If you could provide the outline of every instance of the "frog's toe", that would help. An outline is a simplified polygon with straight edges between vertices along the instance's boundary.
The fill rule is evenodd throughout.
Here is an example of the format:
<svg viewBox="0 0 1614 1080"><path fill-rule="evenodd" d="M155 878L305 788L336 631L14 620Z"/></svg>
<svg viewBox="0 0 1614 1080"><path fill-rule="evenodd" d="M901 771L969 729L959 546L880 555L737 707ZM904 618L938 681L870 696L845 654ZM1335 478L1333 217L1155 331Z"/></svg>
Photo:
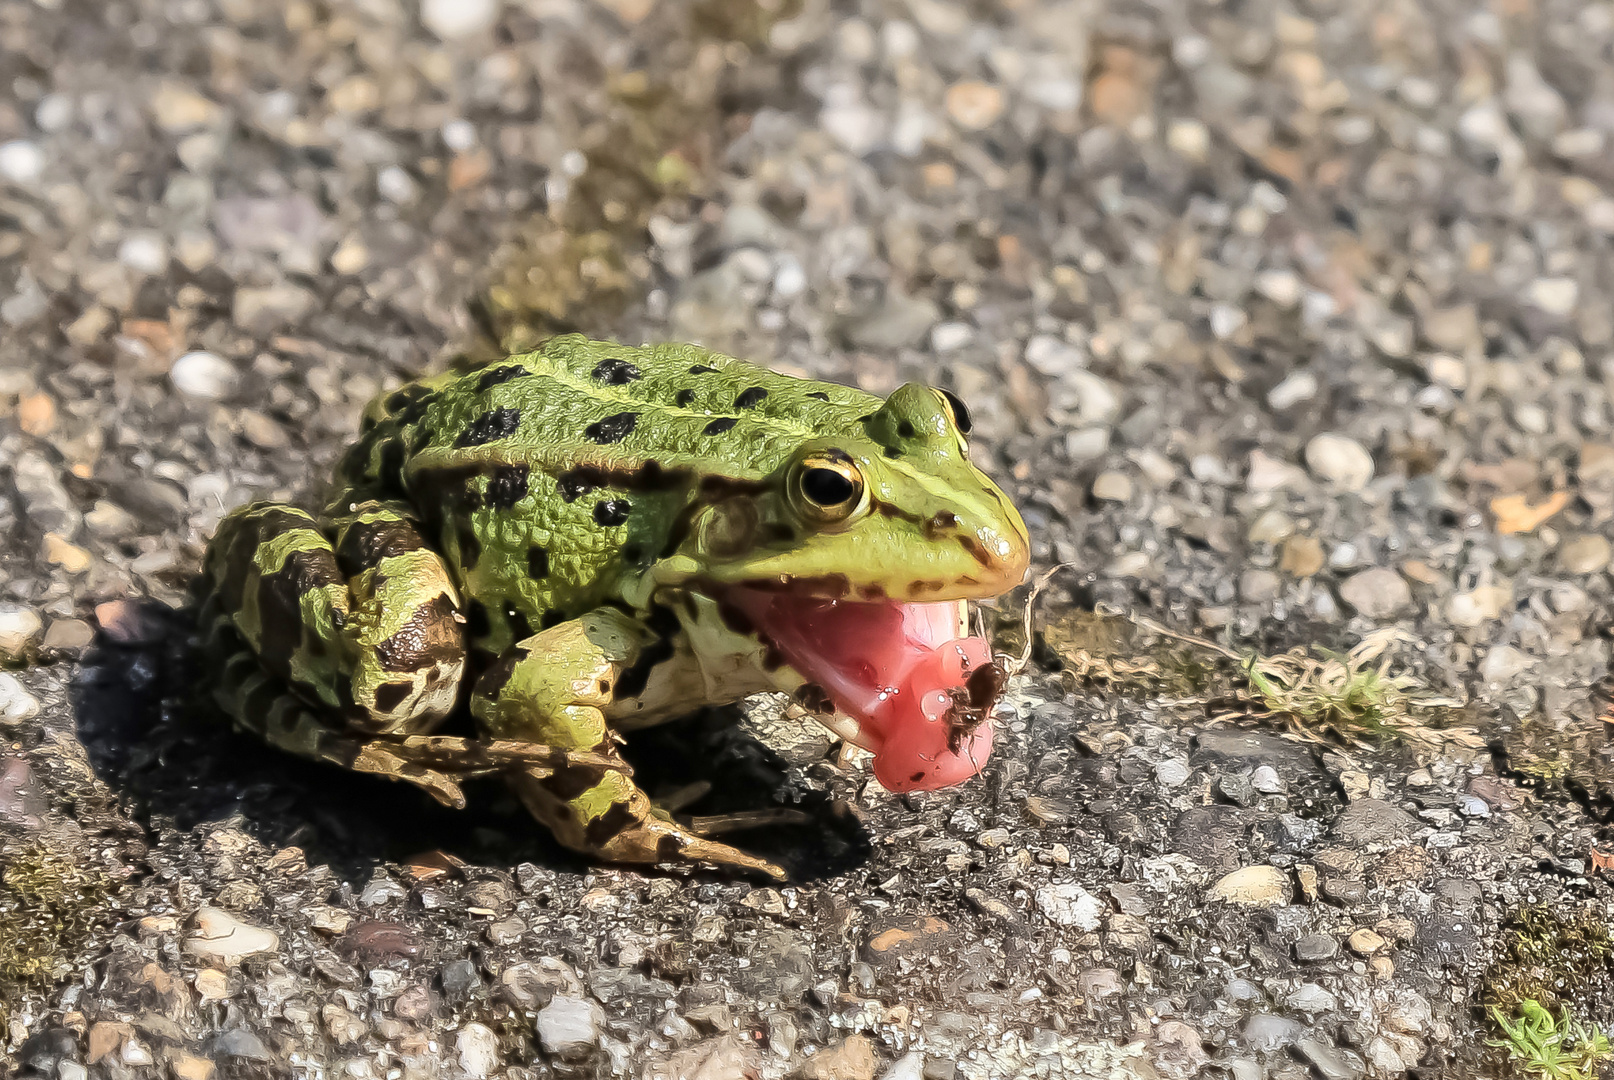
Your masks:
<svg viewBox="0 0 1614 1080"><path fill-rule="evenodd" d="M598 846L599 855L613 861L655 863L689 863L702 862L725 868L761 873L781 882L788 877L781 867L729 845L700 836L681 825L658 814L650 813L637 820L625 823L617 833Z"/></svg>

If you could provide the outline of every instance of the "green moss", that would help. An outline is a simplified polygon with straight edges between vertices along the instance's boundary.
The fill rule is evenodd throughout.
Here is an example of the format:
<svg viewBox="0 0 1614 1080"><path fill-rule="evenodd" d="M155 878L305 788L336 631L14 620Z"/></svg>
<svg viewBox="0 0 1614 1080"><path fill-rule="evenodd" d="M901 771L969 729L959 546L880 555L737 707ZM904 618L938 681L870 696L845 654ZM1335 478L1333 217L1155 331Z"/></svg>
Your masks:
<svg viewBox="0 0 1614 1080"><path fill-rule="evenodd" d="M1482 985L1482 1005L1500 1010L1504 1016L1516 1016L1524 1002L1534 1002L1551 1013L1567 1006L1580 1015L1606 1017L1614 1013L1614 939L1601 911L1589 907L1576 912L1560 912L1541 904L1516 910L1500 934L1501 949Z"/></svg>
<svg viewBox="0 0 1614 1080"><path fill-rule="evenodd" d="M0 1025L23 995L43 989L61 977L72 953L95 926L109 898L112 883L104 872L84 865L79 859L41 844L20 849L8 858L5 870L0 875Z"/></svg>
<svg viewBox="0 0 1614 1080"><path fill-rule="evenodd" d="M1614 1048L1605 1034L1595 1026L1588 1026L1575 1019L1567 1007L1562 1007L1556 1016L1535 1000L1523 1000L1512 1015L1494 1006L1487 1013L1502 1035L1487 1042L1489 1046L1505 1050L1513 1069L1528 1077L1546 1080L1597 1080L1602 1064L1614 1059Z"/></svg>

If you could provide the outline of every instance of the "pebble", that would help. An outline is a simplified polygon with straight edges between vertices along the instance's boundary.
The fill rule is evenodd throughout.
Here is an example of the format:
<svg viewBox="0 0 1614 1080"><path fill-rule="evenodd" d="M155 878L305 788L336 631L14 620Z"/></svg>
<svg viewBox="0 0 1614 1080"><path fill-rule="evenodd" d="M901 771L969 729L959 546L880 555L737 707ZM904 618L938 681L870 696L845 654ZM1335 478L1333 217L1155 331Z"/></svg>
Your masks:
<svg viewBox="0 0 1614 1080"><path fill-rule="evenodd" d="M1097 1002L1105 998L1112 998L1128 988L1120 980L1120 973L1112 967L1092 967L1077 976L1077 990L1081 990L1081 996Z"/></svg>
<svg viewBox="0 0 1614 1080"><path fill-rule="evenodd" d="M1004 96L1002 90L996 86L978 81L962 81L948 88L945 97L945 106L950 117L961 126L969 130L981 130L991 125L1002 115L1004 108Z"/></svg>
<svg viewBox="0 0 1614 1080"><path fill-rule="evenodd" d="M1120 393L1110 382L1088 371L1078 370L1069 373L1062 382L1062 404L1067 403L1072 413L1073 421L1079 426L1105 425L1113 422L1119 414L1121 403Z"/></svg>
<svg viewBox="0 0 1614 1080"><path fill-rule="evenodd" d="M307 316L317 304L314 295L305 289L287 284L265 287L245 287L237 289L233 303L232 316L235 323L249 332L261 334L284 330Z"/></svg>
<svg viewBox="0 0 1614 1080"><path fill-rule="evenodd" d="M579 1056L598 1044L605 1018L601 1006L589 999L568 995L557 994L547 1005L537 1012L536 1029L541 1045L546 1052L565 1058Z"/></svg>
<svg viewBox="0 0 1614 1080"><path fill-rule="evenodd" d="M175 1080L212 1080L216 1071L216 1065L209 1059L183 1051L171 1052L168 1058L169 1066ZM65 1076L60 1080L68 1080Z"/></svg>
<svg viewBox="0 0 1614 1080"><path fill-rule="evenodd" d="M254 1032L246 1028L238 1027L222 1032L209 1041L211 1045L211 1052L214 1057L227 1057L256 1062L269 1062L275 1060L274 1055Z"/></svg>
<svg viewBox="0 0 1614 1080"><path fill-rule="evenodd" d="M1330 433L1315 435L1307 444L1304 455L1307 466L1317 478L1345 492L1358 492L1365 489L1374 476L1375 468L1372 456L1360 443L1348 437Z"/></svg>
<svg viewBox="0 0 1614 1080"><path fill-rule="evenodd" d="M879 1076L879 1080L925 1080L925 1059L923 1054L918 1051L912 1051L899 1058Z"/></svg>
<svg viewBox="0 0 1614 1080"><path fill-rule="evenodd" d="M1339 954L1339 943L1332 935L1321 933L1314 933L1303 936L1296 941L1294 947L1295 956L1298 960L1312 962L1332 959Z"/></svg>
<svg viewBox="0 0 1614 1080"><path fill-rule="evenodd" d="M423 0L419 11L422 25L438 38L449 41L485 33L493 28L501 14L502 0Z"/></svg>
<svg viewBox="0 0 1614 1080"><path fill-rule="evenodd" d="M501 1060L497 1037L491 1029L481 1023L469 1022L456 1035L455 1044L459 1065L469 1076L481 1080L494 1074L500 1068Z"/></svg>
<svg viewBox="0 0 1614 1080"><path fill-rule="evenodd" d="M1099 929L1106 907L1105 903L1075 883L1061 883L1042 887L1035 892L1035 901L1038 907L1051 922L1063 926L1073 926L1085 931L1093 931Z"/></svg>
<svg viewBox="0 0 1614 1080"><path fill-rule="evenodd" d="M1537 279L1530 284L1525 294L1528 301L1548 314L1562 317L1572 314L1578 302L1579 290L1577 282L1572 278L1554 277Z"/></svg>
<svg viewBox="0 0 1614 1080"><path fill-rule="evenodd" d="M1027 342L1023 354L1026 363L1040 373L1051 378L1060 378L1085 367L1085 357L1081 351L1061 338L1045 334L1032 336Z"/></svg>
<svg viewBox="0 0 1614 1080"><path fill-rule="evenodd" d="M141 231L128 235L119 246L117 257L120 263L143 274L152 275L160 274L167 269L169 258L167 245L160 233Z"/></svg>
<svg viewBox="0 0 1614 1080"><path fill-rule="evenodd" d="M0 144L0 176L20 186L33 185L42 175L45 167L45 155L38 145L26 140L13 140Z"/></svg>
<svg viewBox="0 0 1614 1080"><path fill-rule="evenodd" d="M46 560L60 567L69 574L83 573L93 563L93 558L87 550L75 544L63 535L53 532L44 533L42 548ZM47 629L45 646L50 647L50 630Z"/></svg>
<svg viewBox="0 0 1614 1080"><path fill-rule="evenodd" d="M872 1043L866 1036L852 1034L839 1044L817 1051L802 1064L799 1073L802 1080L874 1080L877 1061Z"/></svg>
<svg viewBox="0 0 1614 1080"><path fill-rule="evenodd" d="M0 662L8 664L27 663L43 638L43 622L40 616L33 608L26 605L11 603L0 603ZM0 686L0 695L5 691Z"/></svg>
<svg viewBox="0 0 1614 1080"><path fill-rule="evenodd" d="M46 631L41 647L48 651L70 651L85 648L93 642L95 637L95 627L84 619L57 619L52 621ZM71 572L78 572L69 566L63 566Z"/></svg>
<svg viewBox="0 0 1614 1080"><path fill-rule="evenodd" d="M1319 389L1317 377L1309 371L1302 370L1292 373L1268 392L1267 400L1270 407L1276 410L1285 410L1315 397Z"/></svg>
<svg viewBox="0 0 1614 1080"><path fill-rule="evenodd" d="M1121 503L1130 502L1133 496L1133 485L1131 479L1124 473L1116 471L1108 471L1098 475L1093 481L1092 494L1096 499Z"/></svg>
<svg viewBox="0 0 1614 1080"><path fill-rule="evenodd" d="M1330 829L1330 834L1353 848L1360 849L1385 846L1408 838L1418 826L1417 820L1400 808L1382 800L1369 798L1357 798L1339 813Z"/></svg>
<svg viewBox="0 0 1614 1080"><path fill-rule="evenodd" d="M1359 1080L1364 1074L1364 1067L1354 1055L1329 1045L1314 1036L1309 1036L1298 1041L1295 1046L1299 1053L1311 1063L1323 1080Z"/></svg>
<svg viewBox="0 0 1614 1080"><path fill-rule="evenodd" d="M1191 119L1175 119L1168 125L1166 137L1168 147L1174 152L1194 162L1201 162L1206 159L1211 143L1209 129L1201 122Z"/></svg>
<svg viewBox="0 0 1614 1080"><path fill-rule="evenodd" d="M1246 1020L1241 1029L1242 1040L1249 1049L1263 1053L1272 1053L1294 1044L1307 1035L1307 1027L1291 1019L1267 1012L1257 1012Z"/></svg>
<svg viewBox="0 0 1614 1080"><path fill-rule="evenodd" d="M1410 586L1400 574L1388 568L1372 568L1354 574L1341 583L1339 588L1340 598L1362 616L1373 619L1390 619L1410 607L1412 600Z"/></svg>
<svg viewBox="0 0 1614 1080"><path fill-rule="evenodd" d="M1591 533L1579 535L1567 540L1559 550L1558 561L1565 571L1572 574L1590 574L1599 572L1608 567L1614 547L1607 538L1599 534Z"/></svg>
<svg viewBox="0 0 1614 1080"><path fill-rule="evenodd" d="M1191 769L1187 760L1178 758L1169 758L1158 763L1155 767L1156 780L1163 787L1170 789L1180 787L1188 781L1191 775Z"/></svg>
<svg viewBox="0 0 1614 1080"><path fill-rule="evenodd" d="M197 913L195 931L185 941L185 951L203 960L216 962L227 968L235 967L246 957L277 951L280 938L273 932L241 921L219 908L204 907Z"/></svg>
<svg viewBox="0 0 1614 1080"><path fill-rule="evenodd" d="M416 933L400 923L367 919L354 924L338 938L334 947L344 954L374 962L393 957L414 958L422 953L422 945Z"/></svg>
<svg viewBox="0 0 1614 1080"><path fill-rule="evenodd" d="M1285 1004L1290 1008L1313 1014L1317 1014L1331 1011L1338 1007L1338 1000L1334 994L1316 983L1304 983L1291 993L1285 1000Z"/></svg>
<svg viewBox="0 0 1614 1080"><path fill-rule="evenodd" d="M1247 907L1272 907L1289 902L1288 878L1280 869L1268 865L1255 865L1229 872L1213 884L1207 895L1207 900L1224 902Z"/></svg>
<svg viewBox="0 0 1614 1080"><path fill-rule="evenodd" d="M194 983L200 999L204 1003L217 1000L227 1000L230 996L228 977L225 972L212 968L202 968L195 974Z"/></svg>
<svg viewBox="0 0 1614 1080"><path fill-rule="evenodd" d="M1352 951L1362 956L1370 956L1382 950L1387 944L1384 938L1372 929L1362 928L1353 931L1348 940L1348 944Z"/></svg>
<svg viewBox="0 0 1614 1080"><path fill-rule="evenodd" d="M218 355L205 351L192 351L179 356L170 367L169 376L175 388L188 397L211 401L225 399L234 393L240 381L240 376L235 367Z"/></svg>

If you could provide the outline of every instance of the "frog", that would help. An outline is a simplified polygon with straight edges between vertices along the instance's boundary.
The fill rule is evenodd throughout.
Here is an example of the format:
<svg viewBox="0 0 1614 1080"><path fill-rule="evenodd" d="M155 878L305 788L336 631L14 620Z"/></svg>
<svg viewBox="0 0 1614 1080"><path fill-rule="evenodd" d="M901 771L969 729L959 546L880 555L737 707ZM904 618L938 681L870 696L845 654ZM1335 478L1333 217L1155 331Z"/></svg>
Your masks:
<svg viewBox="0 0 1614 1080"><path fill-rule="evenodd" d="M497 774L561 845L606 864L705 867L786 879L784 869L685 823L639 788L621 750L632 731L766 692L787 694L795 712L874 754L876 778L894 790L930 789L964 781L982 768L1005 675L983 638L968 635L968 607L1020 585L1030 564L1027 526L1009 498L969 457L970 411L954 393L912 381L883 397L849 386L792 376L687 343L629 346L568 333L501 360L458 364L379 394L364 411L358 436L339 458L319 509L259 500L226 513L207 546L197 588L198 634L208 650L211 700L240 729L290 754L417 784L447 806L464 807L464 780Z"/></svg>

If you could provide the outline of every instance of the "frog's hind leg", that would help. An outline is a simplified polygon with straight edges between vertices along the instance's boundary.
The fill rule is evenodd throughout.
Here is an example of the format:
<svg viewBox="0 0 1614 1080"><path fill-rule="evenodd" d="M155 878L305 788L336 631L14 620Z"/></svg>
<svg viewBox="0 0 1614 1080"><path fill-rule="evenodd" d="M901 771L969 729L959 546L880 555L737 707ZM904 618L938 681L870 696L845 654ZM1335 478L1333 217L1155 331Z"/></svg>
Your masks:
<svg viewBox="0 0 1614 1080"><path fill-rule="evenodd" d="M618 679L659 643L658 636L624 613L606 607L560 624L513 645L480 677L472 692L472 710L489 738L531 742L562 750L585 751L611 763L612 768L589 762L561 763L545 776L529 770L511 774L510 782L530 811L567 847L608 860L627 863L702 862L784 878L781 868L728 845L702 837L658 812L618 755L606 717Z"/></svg>
<svg viewBox="0 0 1614 1080"><path fill-rule="evenodd" d="M457 594L444 564L424 543L415 524L399 505L365 500L335 519L328 533L309 513L282 504L258 503L234 511L222 521L204 563L200 623L215 658L223 665L214 697L237 721L292 752L345 764L352 740L369 735L412 735L428 732L452 710L459 698L466 658Z"/></svg>

